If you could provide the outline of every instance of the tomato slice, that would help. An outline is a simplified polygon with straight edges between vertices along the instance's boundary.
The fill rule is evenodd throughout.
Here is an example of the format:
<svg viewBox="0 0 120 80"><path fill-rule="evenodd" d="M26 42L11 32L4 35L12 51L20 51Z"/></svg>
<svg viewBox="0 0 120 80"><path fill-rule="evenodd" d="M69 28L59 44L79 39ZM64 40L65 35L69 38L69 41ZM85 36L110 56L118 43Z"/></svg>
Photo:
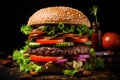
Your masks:
<svg viewBox="0 0 120 80"><path fill-rule="evenodd" d="M77 38L73 38L69 39L69 41L74 42L79 42L77 43L81 42L79 43L83 42L87 42L88 41L88 37L75 37Z"/></svg>
<svg viewBox="0 0 120 80"><path fill-rule="evenodd" d="M34 55L30 55L30 59L35 62L46 62L51 61L55 61L60 58L57 57L47 56L40 56Z"/></svg>
<svg viewBox="0 0 120 80"><path fill-rule="evenodd" d="M60 42L64 42L64 39L56 39L52 40L42 39L36 39L36 42L42 44L55 44Z"/></svg>
<svg viewBox="0 0 120 80"><path fill-rule="evenodd" d="M69 33L71 34L64 34L65 37L73 37L77 35L75 34Z"/></svg>

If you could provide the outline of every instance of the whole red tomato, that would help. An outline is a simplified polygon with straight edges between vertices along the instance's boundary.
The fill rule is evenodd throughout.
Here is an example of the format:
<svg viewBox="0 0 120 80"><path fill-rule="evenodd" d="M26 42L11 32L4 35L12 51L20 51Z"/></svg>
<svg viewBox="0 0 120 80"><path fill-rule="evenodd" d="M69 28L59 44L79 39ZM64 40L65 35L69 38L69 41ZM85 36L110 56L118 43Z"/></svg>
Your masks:
<svg viewBox="0 0 120 80"><path fill-rule="evenodd" d="M102 44L105 49L112 50L120 49L120 35L114 32L107 32L103 35L102 40Z"/></svg>

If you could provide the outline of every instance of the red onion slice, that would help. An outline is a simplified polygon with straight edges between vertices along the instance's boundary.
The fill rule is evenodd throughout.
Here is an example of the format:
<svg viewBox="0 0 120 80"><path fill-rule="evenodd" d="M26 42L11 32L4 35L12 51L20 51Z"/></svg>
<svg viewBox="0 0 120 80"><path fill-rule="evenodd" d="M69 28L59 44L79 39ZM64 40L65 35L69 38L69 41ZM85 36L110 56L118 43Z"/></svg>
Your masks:
<svg viewBox="0 0 120 80"><path fill-rule="evenodd" d="M64 63L68 61L68 59L60 59L56 61L54 62L56 63Z"/></svg>
<svg viewBox="0 0 120 80"><path fill-rule="evenodd" d="M88 54L80 54L78 58L82 59L86 58L90 58L90 55Z"/></svg>
<svg viewBox="0 0 120 80"><path fill-rule="evenodd" d="M90 54L81 54L75 57L72 58L79 61L81 61L86 62L88 57L89 58L90 58Z"/></svg>
<svg viewBox="0 0 120 80"><path fill-rule="evenodd" d="M85 62L88 60L84 58L78 58L77 60Z"/></svg>
<svg viewBox="0 0 120 80"><path fill-rule="evenodd" d="M103 51L98 52L94 53L98 56L101 56L108 55L108 53Z"/></svg>

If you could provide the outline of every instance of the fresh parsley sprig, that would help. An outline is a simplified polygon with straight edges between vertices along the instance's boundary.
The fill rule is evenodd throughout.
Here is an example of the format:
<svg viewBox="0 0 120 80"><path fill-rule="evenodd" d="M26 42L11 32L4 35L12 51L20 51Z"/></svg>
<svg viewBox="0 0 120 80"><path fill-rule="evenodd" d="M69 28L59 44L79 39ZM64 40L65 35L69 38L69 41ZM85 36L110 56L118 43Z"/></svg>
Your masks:
<svg viewBox="0 0 120 80"><path fill-rule="evenodd" d="M98 6L97 5L93 5L93 7L91 9L90 7L91 15L92 13L95 18L95 21L97 24L98 20L97 16L99 15L97 15L98 11Z"/></svg>

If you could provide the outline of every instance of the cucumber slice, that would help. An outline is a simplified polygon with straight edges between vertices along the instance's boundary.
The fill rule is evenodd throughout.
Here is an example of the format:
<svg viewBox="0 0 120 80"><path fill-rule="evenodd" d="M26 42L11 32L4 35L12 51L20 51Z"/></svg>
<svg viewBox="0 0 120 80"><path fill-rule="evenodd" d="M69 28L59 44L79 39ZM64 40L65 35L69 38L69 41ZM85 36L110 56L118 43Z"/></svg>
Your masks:
<svg viewBox="0 0 120 80"><path fill-rule="evenodd" d="M61 42L54 45L56 47L64 47L73 46L74 44L74 42Z"/></svg>
<svg viewBox="0 0 120 80"><path fill-rule="evenodd" d="M84 45L92 45L92 42L90 41L86 41L88 42L84 42Z"/></svg>
<svg viewBox="0 0 120 80"><path fill-rule="evenodd" d="M29 47L34 48L41 46L41 44L39 43L33 42L29 42L28 45Z"/></svg>

